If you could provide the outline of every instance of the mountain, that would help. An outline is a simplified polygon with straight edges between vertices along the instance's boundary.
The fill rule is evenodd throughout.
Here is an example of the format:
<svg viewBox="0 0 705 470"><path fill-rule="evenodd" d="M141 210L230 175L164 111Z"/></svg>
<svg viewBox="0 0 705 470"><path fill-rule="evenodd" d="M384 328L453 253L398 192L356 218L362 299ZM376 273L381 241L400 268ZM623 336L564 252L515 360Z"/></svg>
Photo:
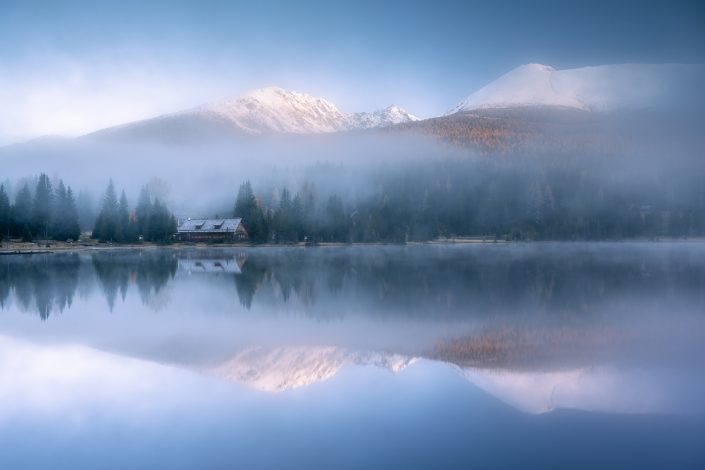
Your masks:
<svg viewBox="0 0 705 470"><path fill-rule="evenodd" d="M348 129L366 129L386 127L403 123L420 121L421 119L409 113L402 108L393 105L384 109L369 113L356 113L348 115Z"/></svg>
<svg viewBox="0 0 705 470"><path fill-rule="evenodd" d="M294 91L288 91L278 87L268 87L255 90L240 98L224 100L171 114L101 130L90 134L91 137L110 137L167 140L178 142L200 137L205 139L226 135L310 134L316 134L382 127L420 120L402 108L394 106L370 113L346 113L341 111L332 103L325 99Z"/></svg>
<svg viewBox="0 0 705 470"><path fill-rule="evenodd" d="M560 70L542 64L527 64L518 67L473 93L449 110L446 115L480 110L523 107L558 107L592 111L636 110L645 108L679 106L698 100L701 105L703 96L700 84L705 76L705 67L701 65L669 64L629 64L607 65Z"/></svg>
<svg viewBox="0 0 705 470"><path fill-rule="evenodd" d="M279 392L308 385L329 379L345 366L354 365L362 365L379 367L396 373L415 362L415 358L394 354L354 351L330 346L295 346L268 349L260 347L255 347L244 350L226 362L215 368L215 375L231 380L244 383L255 389L271 392Z"/></svg>
<svg viewBox="0 0 705 470"><path fill-rule="evenodd" d="M662 372L651 370L638 370L605 366L596 366L577 368L565 368L554 370L525 370L462 368L455 366L459 374L475 386L522 412L533 414L539 414L558 409L570 409L609 413L675 413L692 412L692 402L675 398L680 393L673 391L683 386L681 380L691 380L686 377L678 377L677 373L670 375L667 381ZM649 391L635 395L634 390Z"/></svg>

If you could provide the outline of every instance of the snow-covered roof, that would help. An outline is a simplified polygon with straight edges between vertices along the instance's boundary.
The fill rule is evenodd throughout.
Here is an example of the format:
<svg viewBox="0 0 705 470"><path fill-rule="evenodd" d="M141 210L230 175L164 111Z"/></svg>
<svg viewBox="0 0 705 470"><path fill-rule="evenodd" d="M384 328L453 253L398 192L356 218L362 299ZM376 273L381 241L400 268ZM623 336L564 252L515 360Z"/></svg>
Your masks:
<svg viewBox="0 0 705 470"><path fill-rule="evenodd" d="M178 260L178 265L180 269L190 274L193 273L228 273L241 274L241 266L236 259L198 259L186 258Z"/></svg>
<svg viewBox="0 0 705 470"><path fill-rule="evenodd" d="M241 223L242 219L240 218L232 218L224 219L187 219L177 227L177 232L181 233L188 232L215 232L219 233L234 232Z"/></svg>

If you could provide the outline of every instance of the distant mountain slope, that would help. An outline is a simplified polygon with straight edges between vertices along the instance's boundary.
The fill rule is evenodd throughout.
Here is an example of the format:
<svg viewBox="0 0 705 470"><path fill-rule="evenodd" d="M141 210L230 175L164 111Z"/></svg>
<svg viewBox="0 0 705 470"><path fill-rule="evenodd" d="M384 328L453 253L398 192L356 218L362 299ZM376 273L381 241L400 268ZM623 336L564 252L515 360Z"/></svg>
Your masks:
<svg viewBox="0 0 705 470"><path fill-rule="evenodd" d="M446 115L483 109L546 106L571 108L594 111L608 111L662 107L679 106L703 97L701 84L705 74L705 67L701 65L663 64L629 64L607 65L560 70L542 64L527 64L516 68L473 93L449 110Z"/></svg>
<svg viewBox="0 0 705 470"><path fill-rule="evenodd" d="M382 127L400 123L417 121L417 118L398 106L393 106L371 113L344 113L333 104L325 99L276 87L269 87L255 90L240 98L226 100L171 114L101 130L91 134L91 138L101 138L105 137L143 140L147 139L178 142L232 136L278 134L316 134Z"/></svg>
<svg viewBox="0 0 705 470"><path fill-rule="evenodd" d="M393 127L383 129L384 133L421 135L428 136L451 144L473 149L482 153L493 153L572 151L581 152L612 148L619 143L619 131L609 125L617 118L575 108L561 107L527 107L512 108L489 108L401 124Z"/></svg>

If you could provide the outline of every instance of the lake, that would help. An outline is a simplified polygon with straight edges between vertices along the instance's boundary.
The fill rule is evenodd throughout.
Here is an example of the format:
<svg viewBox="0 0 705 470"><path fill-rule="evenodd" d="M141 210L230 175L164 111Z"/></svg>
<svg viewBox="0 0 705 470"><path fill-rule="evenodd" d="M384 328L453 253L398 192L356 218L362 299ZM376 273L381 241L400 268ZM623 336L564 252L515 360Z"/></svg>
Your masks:
<svg viewBox="0 0 705 470"><path fill-rule="evenodd" d="M557 467L562 468L705 468L705 242L640 243L531 243L383 246L111 250L0 257L0 468L377 468Z"/></svg>

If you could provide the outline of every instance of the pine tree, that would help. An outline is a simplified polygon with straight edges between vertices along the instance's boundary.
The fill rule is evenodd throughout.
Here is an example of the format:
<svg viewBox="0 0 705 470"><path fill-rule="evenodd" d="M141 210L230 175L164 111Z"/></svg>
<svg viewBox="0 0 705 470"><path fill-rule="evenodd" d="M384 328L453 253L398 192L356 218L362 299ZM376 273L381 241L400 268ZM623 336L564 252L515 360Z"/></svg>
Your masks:
<svg viewBox="0 0 705 470"><path fill-rule="evenodd" d="M328 200L326 209L327 223L327 236L328 240L342 242L347 241L348 229L347 219L344 210L342 199L336 195L331 195Z"/></svg>
<svg viewBox="0 0 705 470"><path fill-rule="evenodd" d="M66 202L66 189L62 181L60 180L55 191L53 217L51 228L51 236L56 240L65 240L70 237L65 236L66 229L65 228L65 217L64 210Z"/></svg>
<svg viewBox="0 0 705 470"><path fill-rule="evenodd" d="M52 235L55 240L77 240L80 236L80 228L78 220L78 215L76 206L71 188L66 189L62 181L59 181L56 192L55 201L55 215L52 227Z"/></svg>
<svg viewBox="0 0 705 470"><path fill-rule="evenodd" d="M149 218L152 207L151 196L150 192L147 186L143 186L140 193L137 205L135 209L136 227L137 234L146 238L148 236L149 228Z"/></svg>
<svg viewBox="0 0 705 470"><path fill-rule="evenodd" d="M118 206L117 221L118 219L118 229L116 235L116 241L121 242L131 241L129 234L130 230L129 207L126 195L123 189Z"/></svg>
<svg viewBox="0 0 705 470"><path fill-rule="evenodd" d="M16 195L15 199L15 203L13 207L14 231L15 235L24 237L25 233L25 227L30 230L29 225L31 221L32 201L31 193L27 184L25 184Z"/></svg>
<svg viewBox="0 0 705 470"><path fill-rule="evenodd" d="M75 201L80 229L86 231L91 230L95 224L96 216L94 202L92 197L86 190L81 190L78 195Z"/></svg>
<svg viewBox="0 0 705 470"><path fill-rule="evenodd" d="M93 232L93 237L102 241L115 241L119 231L118 211L119 205L112 180L111 178L105 194L101 210L97 218Z"/></svg>
<svg viewBox="0 0 705 470"><path fill-rule="evenodd" d="M53 217L52 218L53 208L53 196L51 184L47 175L42 173L39 178L35 192L35 195L32 207L32 225L35 233L47 239L49 235L49 231Z"/></svg>
<svg viewBox="0 0 705 470"><path fill-rule="evenodd" d="M149 230L147 239L150 241L163 243L169 241L175 233L177 228L176 219L169 211L166 206L161 203L159 199L155 199L150 211L148 225Z"/></svg>
<svg viewBox="0 0 705 470"><path fill-rule="evenodd" d="M22 241L25 242L30 242L34 239L33 238L31 231L28 224L25 224L22 230Z"/></svg>
<svg viewBox="0 0 705 470"><path fill-rule="evenodd" d="M65 222L64 226L66 239L78 240L80 237L81 231L79 222L78 211L71 187L69 186L66 191L66 195L62 209L65 218Z"/></svg>
<svg viewBox="0 0 705 470"><path fill-rule="evenodd" d="M303 202L300 193L296 193L291 206L290 225L290 230L291 230L289 238L293 241L298 242L304 235L304 228L302 224L303 216Z"/></svg>
<svg viewBox="0 0 705 470"><path fill-rule="evenodd" d="M12 223L11 216L11 208L9 198L5 190L4 185L0 185L0 240L6 237L9 238Z"/></svg>
<svg viewBox="0 0 705 470"><path fill-rule="evenodd" d="M283 188L278 208L274 216L275 222L276 237L278 242L287 241L291 241L291 208L292 204L289 191L285 188Z"/></svg>
<svg viewBox="0 0 705 470"><path fill-rule="evenodd" d="M249 234L251 240L258 242L263 242L267 240L268 236L268 229L264 215L255 197L251 184L248 180L240 186L235 204L234 213L234 217L241 217L244 225Z"/></svg>

